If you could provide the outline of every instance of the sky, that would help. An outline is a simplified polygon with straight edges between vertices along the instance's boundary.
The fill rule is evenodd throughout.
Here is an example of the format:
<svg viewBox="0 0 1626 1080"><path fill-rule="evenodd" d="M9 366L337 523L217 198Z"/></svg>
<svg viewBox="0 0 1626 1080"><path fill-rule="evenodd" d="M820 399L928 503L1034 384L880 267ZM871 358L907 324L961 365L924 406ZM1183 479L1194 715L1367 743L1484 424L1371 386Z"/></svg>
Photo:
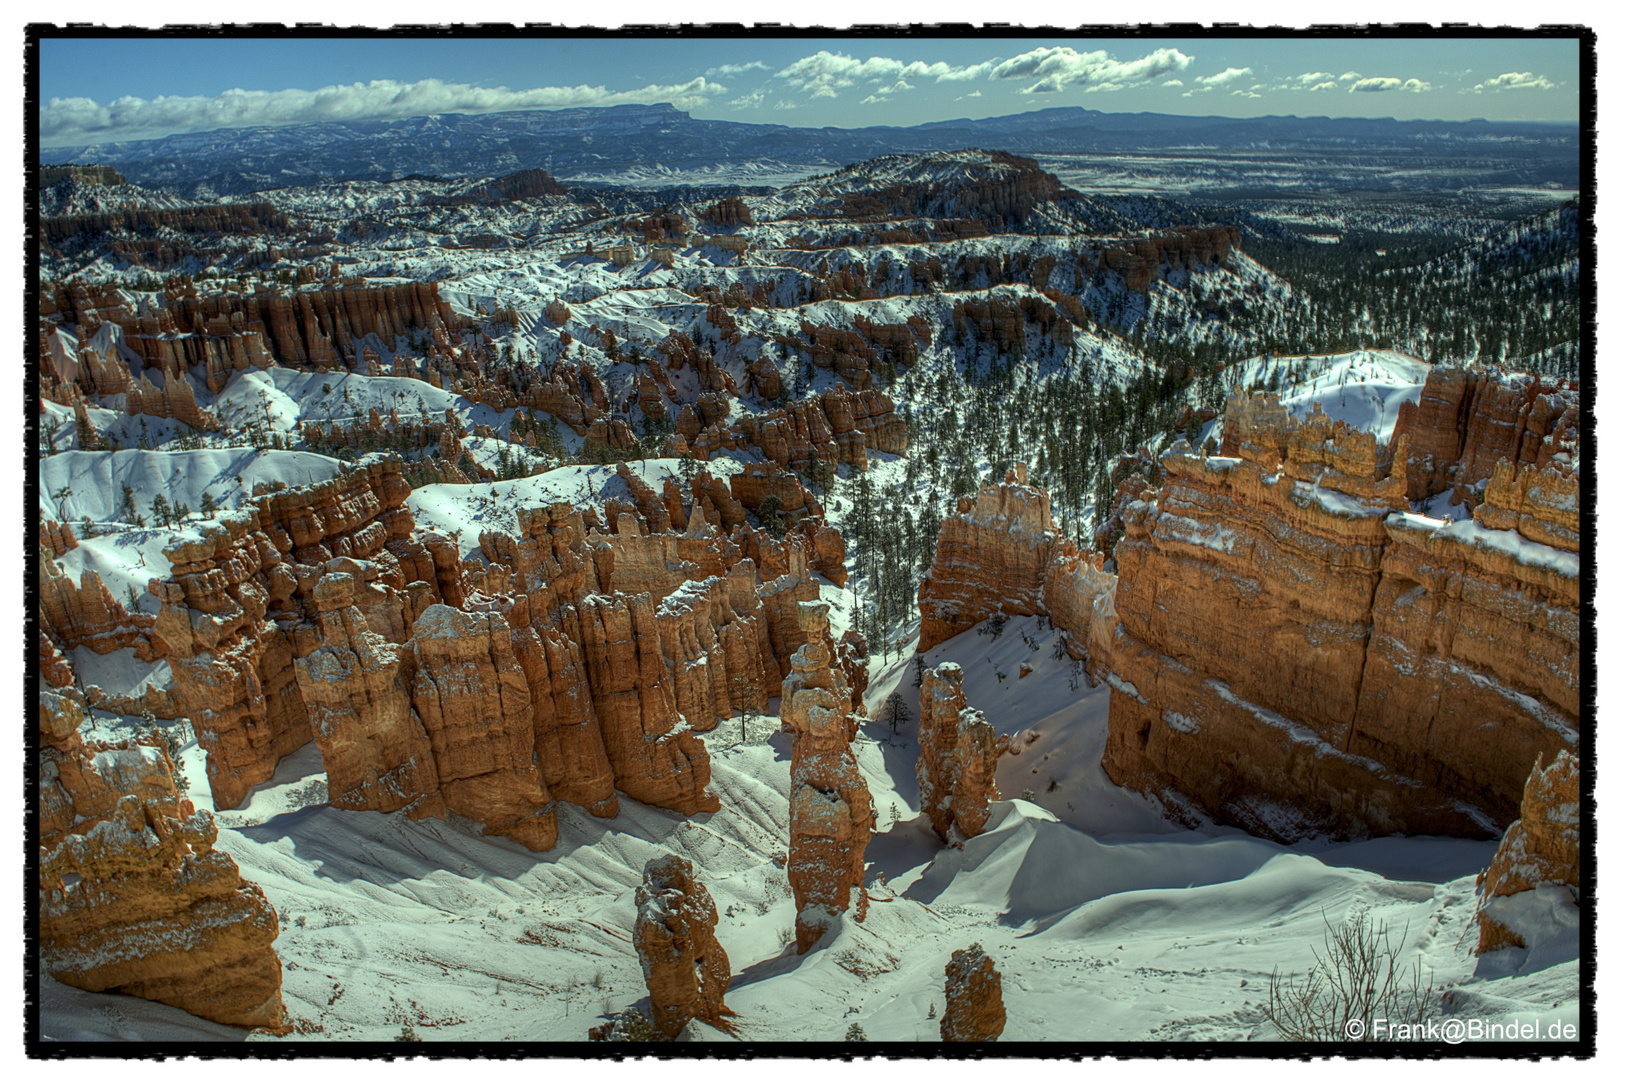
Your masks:
<svg viewBox="0 0 1626 1080"><path fill-rule="evenodd" d="M1558 121L1578 121L1581 93L1579 48L1575 40L1531 38L1090 38L1058 35L1041 37L867 37L543 39L536 38L298 39L173 38L48 39L41 41L41 143L50 146L149 138L176 132L313 121L394 118L435 113L669 102L699 118L809 126L909 125L936 120L994 116L1064 105L1107 111L1234 116L1278 115Z"/></svg>

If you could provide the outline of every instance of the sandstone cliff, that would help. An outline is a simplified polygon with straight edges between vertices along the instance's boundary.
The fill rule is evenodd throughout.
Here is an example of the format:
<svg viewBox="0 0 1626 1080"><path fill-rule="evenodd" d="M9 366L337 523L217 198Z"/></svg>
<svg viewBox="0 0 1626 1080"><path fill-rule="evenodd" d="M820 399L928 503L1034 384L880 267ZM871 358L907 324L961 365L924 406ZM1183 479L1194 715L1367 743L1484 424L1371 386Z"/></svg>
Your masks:
<svg viewBox="0 0 1626 1080"><path fill-rule="evenodd" d="M1180 446L1163 456L1164 483L1126 506L1114 596L1087 637L1110 645L1090 650L1092 666L1114 685L1105 766L1114 781L1187 800L1219 819L1285 840L1320 831L1349 836L1399 832L1483 836L1517 814L1523 762L1576 747L1579 724L1579 525L1574 477L1559 472L1563 449L1518 468L1510 460L1485 472L1487 498L1473 519L1448 522L1411 512L1408 500L1444 489L1417 485L1417 445L1440 440L1414 426L1385 446L1316 414L1297 422L1259 401L1232 401L1225 441L1240 457L1201 459ZM1480 453L1471 440L1454 446L1470 456L1440 474L1472 479ZM1453 384L1459 374L1436 371L1425 390ZM1462 430L1494 429L1469 409Z"/></svg>
<svg viewBox="0 0 1626 1080"><path fill-rule="evenodd" d="M157 739L84 745L76 729L84 714L72 691L41 691L40 811L40 953L43 969L64 983L92 991L117 990L173 1005L212 1021L252 1027L282 1023L281 965L271 944L277 936L277 916L259 888L241 880L235 861L216 849L213 817L180 795L174 783L175 764Z"/></svg>
<svg viewBox="0 0 1626 1080"><path fill-rule="evenodd" d="M1183 806L1286 842L1317 833L1354 837L1396 832L1491 836L1517 814L1525 762L1576 748L1579 737L1580 602L1579 481L1563 419L1573 404L1558 391L1535 394L1520 378L1487 377L1452 429L1487 434L1452 444L1463 460L1437 472L1468 491L1474 516L1449 522L1417 513L1412 500L1447 488L1416 484L1417 447L1436 437L1414 426L1386 445L1319 414L1293 420L1270 395L1234 395L1224 423L1227 457L1201 457L1179 442L1156 463L1157 487L1125 481L1115 575L1049 535L1047 516L1011 508L1043 505L1041 494L1007 484L983 487L976 503L945 522L934 568L921 590L924 650L993 612L1047 614L1066 635L1069 651L1112 686L1104 769L1115 782L1161 796L1177 816ZM1521 465L1506 457L1483 467L1484 447L1506 426L1481 417L1474 402L1502 411L1510 385L1524 397ZM1428 384L1456 385L1442 373Z"/></svg>
<svg viewBox="0 0 1626 1080"><path fill-rule="evenodd" d="M921 627L918 649L923 653L998 612L1010 615L1030 615L1042 610L1044 580L1055 550L1056 537L1052 524L1048 495L1027 485L1026 465L1020 465L1000 483L982 486L975 500L961 498L957 513L944 519L932 565L919 587Z"/></svg>

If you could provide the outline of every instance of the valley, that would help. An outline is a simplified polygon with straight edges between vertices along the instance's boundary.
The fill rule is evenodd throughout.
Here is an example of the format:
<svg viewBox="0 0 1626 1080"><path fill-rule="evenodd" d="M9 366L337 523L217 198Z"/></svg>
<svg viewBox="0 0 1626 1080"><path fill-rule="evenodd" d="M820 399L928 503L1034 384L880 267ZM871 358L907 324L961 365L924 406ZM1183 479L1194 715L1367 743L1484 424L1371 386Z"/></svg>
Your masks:
<svg viewBox="0 0 1626 1080"><path fill-rule="evenodd" d="M815 138L639 106L208 133L42 154L42 163L109 164L41 185L31 419L37 655L41 1035L46 1040L583 1042L923 1042L1292 1041L1278 996L1339 927L1384 926L1429 1018L1583 1026L1580 772L1587 762L1583 569L1591 562L1584 205L1568 135L1510 123L1495 154L1456 128L1427 156L1391 123L1285 130L1267 154L1246 125L1152 124L1134 144L1111 114L1045 109L1012 123L827 130ZM620 156L557 149L587 133Z"/></svg>

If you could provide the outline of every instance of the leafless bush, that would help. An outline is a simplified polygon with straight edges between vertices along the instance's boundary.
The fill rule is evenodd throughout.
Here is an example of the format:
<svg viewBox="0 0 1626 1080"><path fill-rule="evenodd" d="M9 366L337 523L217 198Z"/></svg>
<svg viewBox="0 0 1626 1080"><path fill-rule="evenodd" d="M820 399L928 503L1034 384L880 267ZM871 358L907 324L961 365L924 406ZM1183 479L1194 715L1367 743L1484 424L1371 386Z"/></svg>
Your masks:
<svg viewBox="0 0 1626 1080"><path fill-rule="evenodd" d="M1365 1041L1373 1037L1373 1020L1384 1017L1389 1025L1424 1021L1436 1006L1432 985L1424 977L1420 960L1407 967L1401 959L1406 937L1406 927L1392 940L1388 926L1374 922L1365 908L1358 908L1337 928L1324 915L1324 952L1311 951L1315 961L1304 977L1272 971L1266 1015L1286 1041Z"/></svg>

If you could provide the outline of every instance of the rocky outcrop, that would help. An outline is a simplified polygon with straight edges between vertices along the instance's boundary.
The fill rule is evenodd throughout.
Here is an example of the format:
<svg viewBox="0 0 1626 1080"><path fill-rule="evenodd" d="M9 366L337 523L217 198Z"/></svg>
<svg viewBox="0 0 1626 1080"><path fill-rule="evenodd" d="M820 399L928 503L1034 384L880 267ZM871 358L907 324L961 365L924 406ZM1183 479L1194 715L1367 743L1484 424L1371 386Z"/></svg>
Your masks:
<svg viewBox="0 0 1626 1080"><path fill-rule="evenodd" d="M1576 756L1562 750L1551 764L1544 767L1538 756L1524 789L1519 818L1509 826L1487 870L1480 876L1479 931L1478 952L1482 954L1506 947L1527 947L1527 942L1504 922L1513 914L1504 900L1548 882L1580 889L1580 766Z"/></svg>
<svg viewBox="0 0 1626 1080"><path fill-rule="evenodd" d="M439 603L428 608L413 624L412 636L403 652L412 672L409 687L412 706L427 733L440 793L447 809L481 823L488 834L508 836L533 850L550 850L558 839L553 801L538 772L534 750L534 721L528 680L516 658L507 621L495 612L465 613Z"/></svg>
<svg viewBox="0 0 1626 1080"><path fill-rule="evenodd" d="M281 965L271 944L277 936L277 916L259 888L242 880L234 860L214 848L217 833L211 816L180 795L174 781L176 767L158 738L84 745L76 729L84 714L72 692L43 691L40 702L42 748L40 757L39 944L42 968L63 983L91 991L117 990L172 1005L212 1021L249 1027L276 1026L282 1023Z"/></svg>
<svg viewBox="0 0 1626 1080"><path fill-rule="evenodd" d="M1006 1014L1002 996L1002 977L978 943L955 951L945 969L945 1006L940 1022L941 1039L946 1042L995 1042L1005 1028Z"/></svg>
<svg viewBox="0 0 1626 1080"><path fill-rule="evenodd" d="M1453 487L1461 491L1471 490L1490 478L1500 460L1506 459L1516 471L1527 465L1542 468L1555 460L1573 463L1579 432L1579 404L1577 392L1560 388L1535 376L1489 368L1434 368L1430 372L1417 403L1405 402L1400 406L1392 441L1397 460L1403 462L1407 498L1424 499Z"/></svg>
<svg viewBox="0 0 1626 1080"><path fill-rule="evenodd" d="M711 204L702 211L701 219L704 224L719 228L725 228L753 224L752 214L747 204L738 197L728 197Z"/></svg>
<svg viewBox="0 0 1626 1080"><path fill-rule="evenodd" d="M795 929L798 953L806 953L852 904L854 890L858 890L858 918L862 919L867 901L863 893L864 853L874 818L870 794L850 747L859 723L851 709L851 692L829 644L827 605L815 601L799 604L798 619L809 640L792 657L790 674L784 680L781 697L781 727L792 739L789 852L787 870L797 909Z"/></svg>
<svg viewBox="0 0 1626 1080"><path fill-rule="evenodd" d="M920 584L918 599L922 616L918 650L926 652L999 611L1008 616L1034 614L1042 610L1044 578L1054 555L1057 538L1053 528L1048 495L1026 485L1027 467L1019 464L1002 483L982 486L975 500L962 498L955 514L944 519L931 568Z"/></svg>
<svg viewBox="0 0 1626 1080"><path fill-rule="evenodd" d="M65 650L83 646L102 656L126 647L134 648L137 659L149 662L162 656L165 651L161 643L152 642L153 616L128 610L113 597L95 570L83 570L77 585L66 574L59 563L42 548L39 563L38 590L39 609L42 621ZM60 532L52 531L51 536L72 539L71 529L63 525Z"/></svg>
<svg viewBox="0 0 1626 1080"><path fill-rule="evenodd" d="M921 588L924 651L990 613L1045 613L1066 636L1067 649L1112 686L1104 769L1115 782L1164 798L1171 815L1196 821L1199 814L1287 842L1318 834L1352 837L1397 833L1492 836L1517 814L1525 762L1576 748L1580 713L1579 486L1570 445L1551 441L1523 467L1504 457L1475 489L1482 496L1472 518L1450 521L1424 516L1410 499L1410 435L1385 445L1319 413L1292 419L1270 395L1235 395L1227 410L1225 445L1235 456L1201 457L1182 441L1151 465L1154 482L1132 475L1123 482L1115 576L1101 561L1050 538L1047 515L1013 508L1042 506L1040 494L1006 484L983 487L976 505L945 521L932 572ZM1026 519L1019 544L1004 538Z"/></svg>
<svg viewBox="0 0 1626 1080"><path fill-rule="evenodd" d="M451 538L414 526L399 466L383 462L312 486L258 494L253 508L227 514L169 545L172 578L151 584L162 605L151 629L151 652L173 662L175 712L194 719L218 808L234 808L292 751L314 738L322 750L331 806L424 816L454 812L539 851L555 843L554 800L573 802L602 817L618 814L617 789L641 801L690 814L718 810L702 733L741 710L761 712L808 634L796 622L796 603L818 596L800 531L780 541L739 527L733 540L708 521L698 482L695 513L686 513L675 484L659 495L630 470L623 474L635 499L610 502L605 521L563 503L519 512L521 534L482 533L478 552L464 561ZM66 670L55 634L40 651L42 671ZM60 588L63 612L86 608ZM746 546L773 564L763 578ZM682 533L668 528L674 510L687 520Z"/></svg>
<svg viewBox="0 0 1626 1080"><path fill-rule="evenodd" d="M1239 459L1202 459L1177 449L1162 458L1168 475L1156 498L1132 505L1118 549L1117 622L1110 661L1091 657L1115 681L1104 766L1115 781L1145 790L1177 792L1220 819L1284 839L1319 831L1355 836L1396 831L1478 836L1514 815L1520 782L1512 762L1574 746L1578 724L1578 559L1525 546L1505 554L1506 537L1471 521L1449 524L1394 510L1398 479L1374 482L1327 465L1317 483L1292 477L1292 457L1279 472Z"/></svg>
<svg viewBox="0 0 1626 1080"><path fill-rule="evenodd" d="M754 447L779 466L802 470L846 464L859 471L867 468L867 451L901 454L907 450L907 426L889 396L877 390L849 391L838 388L813 398L788 404L783 408L746 416L728 426L691 419L686 427L682 409L676 426L699 456L708 457L722 450Z"/></svg>
<svg viewBox="0 0 1626 1080"><path fill-rule="evenodd" d="M695 878L693 864L677 855L668 855L649 861L634 897L637 910L632 936L650 995L650 1010L655 1030L663 1039L674 1039L692 1019L716 1025L729 1013L723 1001L731 979L729 958L714 936L719 915L707 889Z"/></svg>
<svg viewBox="0 0 1626 1080"><path fill-rule="evenodd" d="M1117 551L1118 579L1110 602L1091 601L1090 666L1114 685L1104 766L1113 779L1266 835L1289 840L1317 832L1354 837L1393 832L1484 836L1517 814L1523 762L1576 747L1579 727L1579 483L1564 468L1574 455L1546 437L1495 443L1530 460L1521 467L1506 456L1475 481L1490 435L1469 441L1466 432L1507 427L1477 422L1472 400L1460 412L1436 406L1461 382L1482 387L1478 400L1499 401L1503 380L1435 370L1417 416L1448 415L1449 432L1422 431L1415 416L1387 447L1318 413L1291 420L1269 396L1234 397L1227 411L1225 445L1236 457L1201 458L1181 444L1161 458L1162 485L1127 502ZM1451 522L1415 513L1409 500L1440 493L1447 483L1471 483L1485 496L1472 519ZM1563 411L1532 405L1526 415L1561 416ZM1434 454L1462 453L1463 458L1443 465Z"/></svg>
<svg viewBox="0 0 1626 1080"><path fill-rule="evenodd" d="M355 576L338 572L323 575L314 588L307 617L292 633L299 690L327 772L330 805L343 809L389 812L405 808L411 817L442 816L446 810L428 732L412 707L403 675L399 648L371 628L357 601Z"/></svg>
<svg viewBox="0 0 1626 1080"><path fill-rule="evenodd" d="M660 635L650 594L584 597L568 621L567 634L581 643L588 681L607 755L615 775L617 788L640 801L690 814L719 810L721 801L706 789L710 779L710 761L703 742L678 713L672 684L660 645Z"/></svg>
<svg viewBox="0 0 1626 1080"><path fill-rule="evenodd" d="M963 673L958 664L944 663L926 672L920 692L919 751L915 770L920 789L920 805L936 833L946 841L957 841L979 835L987 825L989 803L1000 797L995 781L998 752L994 730L978 710L968 707L962 685Z"/></svg>
<svg viewBox="0 0 1626 1080"><path fill-rule="evenodd" d="M272 607L287 607L297 586L296 577L267 535L259 531L253 511L228 513L203 526L200 539L173 541L164 552L172 567L169 580L154 579L148 586L162 604L153 627L154 640L163 642L173 675L171 693L180 714L190 718L206 756L215 809L235 809L253 786L271 779L278 760L312 740L311 730L293 667L290 641L281 624L268 618Z"/></svg>
<svg viewBox="0 0 1626 1080"><path fill-rule="evenodd" d="M130 416L143 415L176 420L196 429L213 430L220 428L219 420L203 412L197 405L190 379L165 370L161 375L163 386L155 385L145 371L142 375L139 384L129 386L125 392L125 409Z"/></svg>
<svg viewBox="0 0 1626 1080"><path fill-rule="evenodd" d="M825 577L837 587L845 588L848 574L845 564L845 541L839 530L822 522L807 521L802 524L802 533L809 546L808 560L811 568Z"/></svg>
<svg viewBox="0 0 1626 1080"><path fill-rule="evenodd" d="M455 314L432 281L373 286L354 279L286 293L266 288L250 294L228 288L202 295L192 283L174 278L167 284L162 304L145 304L139 308L77 282L57 286L42 307L43 316L76 323L80 341L89 341L105 323L116 327L123 345L148 366L179 376L192 367L204 367L211 392L222 390L231 372L277 363L288 367L328 369L342 358L351 368L362 366L359 340L374 332L393 350L402 338L421 331L433 348L455 353L451 335L468 327L468 320Z"/></svg>

